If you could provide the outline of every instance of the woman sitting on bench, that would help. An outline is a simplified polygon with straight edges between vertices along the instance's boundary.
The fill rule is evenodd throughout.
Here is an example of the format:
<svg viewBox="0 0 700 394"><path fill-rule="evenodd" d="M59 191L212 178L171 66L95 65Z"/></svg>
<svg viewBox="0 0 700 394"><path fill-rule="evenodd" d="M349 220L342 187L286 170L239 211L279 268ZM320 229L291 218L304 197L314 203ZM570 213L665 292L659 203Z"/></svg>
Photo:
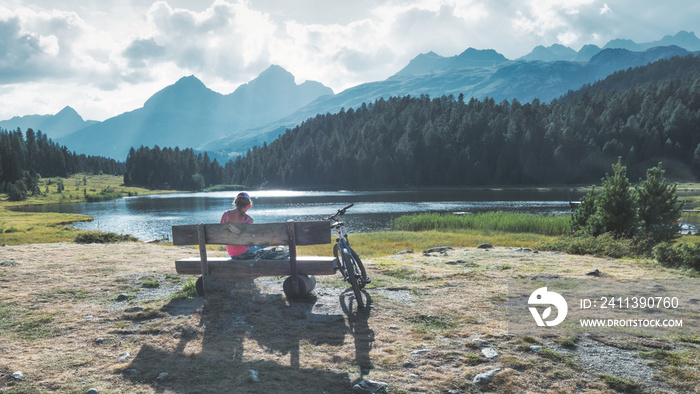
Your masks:
<svg viewBox="0 0 700 394"><path fill-rule="evenodd" d="M252 201L247 192L240 192L235 199L233 203L237 208L225 211L221 219L221 223L254 223L253 218L246 213L252 206ZM251 259L255 257L255 252L261 249L259 246L250 246L226 245L226 249L229 255L233 259Z"/></svg>
<svg viewBox="0 0 700 394"><path fill-rule="evenodd" d="M227 252L232 259L237 260L242 259L247 260L251 259L260 260L285 260L289 259L289 252L288 248L282 246L268 247L264 248L257 246L249 246L226 245ZM254 222L251 216L247 215L247 211L252 207L252 201L247 192L240 192L237 196L233 203L237 209L228 210L224 213L221 219L221 223L247 223L252 224Z"/></svg>

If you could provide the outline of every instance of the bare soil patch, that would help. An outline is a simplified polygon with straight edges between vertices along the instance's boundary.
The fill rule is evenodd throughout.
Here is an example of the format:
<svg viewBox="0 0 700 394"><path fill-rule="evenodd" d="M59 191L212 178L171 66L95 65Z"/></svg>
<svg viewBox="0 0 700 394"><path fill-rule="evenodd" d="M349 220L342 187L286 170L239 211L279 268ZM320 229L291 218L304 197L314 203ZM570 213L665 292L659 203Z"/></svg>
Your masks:
<svg viewBox="0 0 700 394"><path fill-rule="evenodd" d="M564 349L557 345L558 338L512 336L507 331L504 307L508 279L514 275L580 277L596 268L614 277L678 277L683 274L651 263L500 248L490 249L463 248L425 254L421 252L372 259L365 262L374 282L366 289L368 307L357 312L347 285L338 277L319 277L315 292L300 300L288 300L282 292L282 278L263 278L208 298L172 298L186 279L174 274L174 259L199 255L194 249L137 243L109 245L81 245L61 243L1 247L0 260L13 263L0 265L0 392L83 392L95 387L101 393L290 392L331 393L352 392L353 385L366 378L387 383L389 392L613 392L601 374L631 379L637 389L654 392L697 391L698 371L700 344L692 340L673 338L640 338L634 350L625 350L628 359L615 354L622 349L591 338L580 338L578 347ZM639 353L654 350L651 339L668 344L669 354L657 352L666 359L640 360ZM478 373L501 368L490 383L478 386L472 382ZM490 360L482 351L487 346L499 354ZM529 351L530 344L540 344L550 352ZM630 367L639 369L646 368L641 376L629 373ZM9 376L16 371L24 372L21 381ZM473 340L488 341L486 346Z"/></svg>

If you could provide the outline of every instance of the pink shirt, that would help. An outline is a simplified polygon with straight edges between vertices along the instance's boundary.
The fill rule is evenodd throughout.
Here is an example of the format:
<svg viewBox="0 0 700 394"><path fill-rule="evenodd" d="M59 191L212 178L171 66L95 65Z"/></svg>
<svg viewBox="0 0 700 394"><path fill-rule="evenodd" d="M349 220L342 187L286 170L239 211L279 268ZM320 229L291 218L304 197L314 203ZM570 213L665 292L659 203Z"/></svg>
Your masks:
<svg viewBox="0 0 700 394"><path fill-rule="evenodd" d="M226 249L230 257L231 256L236 256L240 255L244 253L248 250L248 246L232 245L226 245ZM221 223L226 223L226 219L228 215L231 210L226 210L221 219ZM246 215L246 219L243 223L247 223L251 220L250 216Z"/></svg>

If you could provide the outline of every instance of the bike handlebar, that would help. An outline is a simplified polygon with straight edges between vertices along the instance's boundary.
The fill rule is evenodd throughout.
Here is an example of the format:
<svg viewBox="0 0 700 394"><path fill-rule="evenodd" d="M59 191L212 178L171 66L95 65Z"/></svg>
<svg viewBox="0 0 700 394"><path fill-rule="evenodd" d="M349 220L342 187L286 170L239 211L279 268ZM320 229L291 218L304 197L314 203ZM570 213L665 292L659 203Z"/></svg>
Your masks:
<svg viewBox="0 0 700 394"><path fill-rule="evenodd" d="M329 217L324 219L325 220L331 220L336 218L336 217L344 215L348 209L355 205L354 204L354 203L343 208L338 210L337 213Z"/></svg>

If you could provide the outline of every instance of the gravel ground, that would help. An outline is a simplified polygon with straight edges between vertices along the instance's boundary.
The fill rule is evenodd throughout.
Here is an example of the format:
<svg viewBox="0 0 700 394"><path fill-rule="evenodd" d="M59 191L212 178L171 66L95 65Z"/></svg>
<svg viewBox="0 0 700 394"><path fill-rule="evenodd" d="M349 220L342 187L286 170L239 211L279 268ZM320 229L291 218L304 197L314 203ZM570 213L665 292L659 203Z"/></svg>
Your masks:
<svg viewBox="0 0 700 394"><path fill-rule="evenodd" d="M251 295L230 292L214 298L169 299L185 283L175 274L174 259L199 255L196 249L134 243L112 245L41 244L0 247L0 312L13 321L0 332L0 391L8 386L18 392L86 392L85 382L106 392L167 393L196 392L196 388L205 387L212 392L224 392L231 387L242 388L241 392L275 392L304 384L310 392L351 392L352 385L365 378L385 382L396 392L611 392L598 375L607 374L630 379L651 392L675 391L657 378L666 372L639 356L639 352L589 337L581 337L573 349L556 347L552 338L539 338L548 348L571 357L576 366L541 357L536 352L522 349L523 336L509 335L501 312L509 278L536 278L583 277L597 267L611 277L643 278L652 274L671 279L679 276L676 271L619 260L502 248L489 249L461 248L428 253L417 252L366 260L367 267L375 279L366 291L369 307L359 313L352 304L352 292L338 275L319 281L310 300L299 302L286 301L282 291L282 278L258 278ZM499 369L491 383L477 387L472 381L478 374ZM499 356L487 359L475 344L475 339L483 339ZM697 367L690 363L677 371L691 379L698 375ZM24 371L24 381L8 380L14 371ZM260 373L261 382L250 382L250 369ZM695 344L683 344L692 363ZM159 287L143 288L144 281L157 281ZM45 322L47 330L35 330L37 322ZM136 378L126 377L130 370L140 371ZM156 379L164 371L171 375L165 380ZM119 294L128 294L129 300L117 301Z"/></svg>

